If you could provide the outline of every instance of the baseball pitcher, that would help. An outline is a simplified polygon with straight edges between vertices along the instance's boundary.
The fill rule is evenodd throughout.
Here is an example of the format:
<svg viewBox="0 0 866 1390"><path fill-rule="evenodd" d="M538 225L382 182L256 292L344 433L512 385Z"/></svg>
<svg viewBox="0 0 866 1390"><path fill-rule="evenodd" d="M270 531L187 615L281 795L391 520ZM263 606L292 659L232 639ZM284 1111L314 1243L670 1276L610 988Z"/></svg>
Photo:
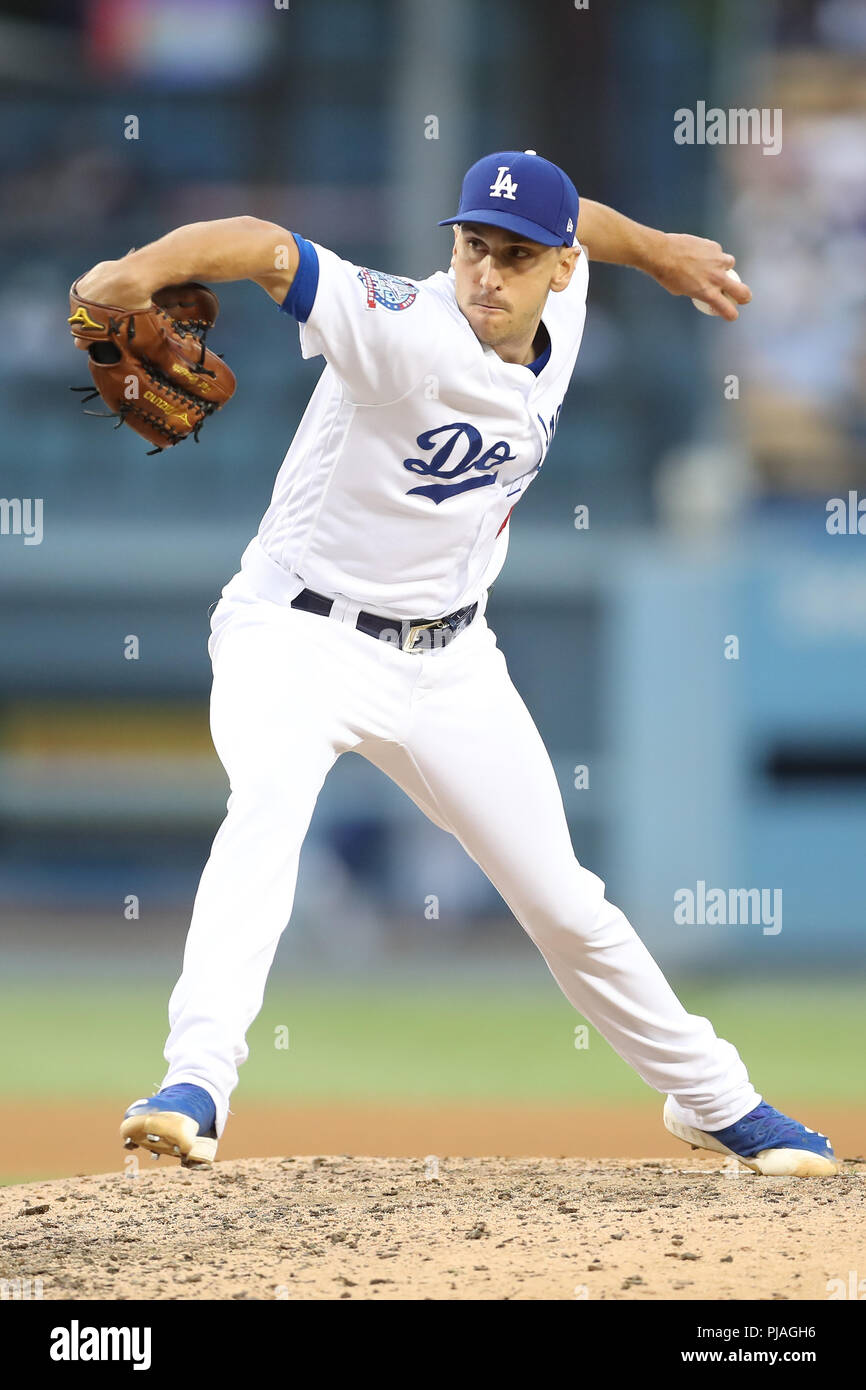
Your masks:
<svg viewBox="0 0 866 1390"><path fill-rule="evenodd" d="M159 449L197 432L230 398L235 379L204 342L216 313L215 296L201 282L253 280L299 325L301 354L325 359L321 376L277 476L271 504L213 614L209 650L214 669L210 727L232 791L196 896L180 978L170 998L165 1076L159 1093L129 1106L120 1130L126 1146L175 1155L189 1167L213 1162L280 935L291 917L299 856L320 789L336 758L351 749L381 769L440 827L453 834L490 880L540 951L564 995L646 1082L665 1097L663 1124L693 1146L733 1156L762 1175L833 1175L839 1168L828 1139L763 1102L734 1046L716 1035L709 1020L687 1013L622 911L606 899L604 882L576 859L554 770L485 615L488 591L506 558L511 510L544 465L582 340L590 258L642 269L671 293L692 296L729 321L752 294L728 274L735 260L713 241L649 229L578 195L565 171L533 152L505 151L482 158L465 175L458 210L439 225L454 227L450 269L417 281L361 267L283 227L245 216L184 226L116 261L101 262L73 285L70 327L89 357L93 392Z"/></svg>

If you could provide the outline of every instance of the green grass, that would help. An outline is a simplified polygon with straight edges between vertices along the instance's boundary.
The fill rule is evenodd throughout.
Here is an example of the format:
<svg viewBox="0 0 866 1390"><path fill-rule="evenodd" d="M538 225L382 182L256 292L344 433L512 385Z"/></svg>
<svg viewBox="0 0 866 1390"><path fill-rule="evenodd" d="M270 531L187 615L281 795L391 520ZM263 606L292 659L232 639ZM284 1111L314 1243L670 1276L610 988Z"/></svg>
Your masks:
<svg viewBox="0 0 866 1390"><path fill-rule="evenodd" d="M591 1028L586 1051L574 1047L576 1015L552 982L547 987L482 984L339 982L274 982L249 1037L251 1056L241 1074L244 1100L368 1100L655 1104L656 1097ZM95 984L18 982L0 991L0 1093L5 1098L110 1097L119 1102L147 1092L162 1079L168 988L126 979ZM866 1104L866 1084L862 1064L866 1026L860 989L843 984L782 983L778 987L679 985L678 992L690 1011L710 1017L718 1033L738 1046L757 1088L776 1104L817 1098L854 1104ZM275 1028L289 1028L289 1049L275 1048Z"/></svg>

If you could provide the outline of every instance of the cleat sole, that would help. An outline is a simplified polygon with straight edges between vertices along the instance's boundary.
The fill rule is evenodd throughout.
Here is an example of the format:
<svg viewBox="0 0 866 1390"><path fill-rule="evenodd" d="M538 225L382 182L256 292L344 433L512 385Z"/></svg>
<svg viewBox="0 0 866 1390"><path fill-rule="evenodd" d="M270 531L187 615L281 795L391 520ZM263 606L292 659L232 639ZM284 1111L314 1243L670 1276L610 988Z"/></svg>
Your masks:
<svg viewBox="0 0 866 1390"><path fill-rule="evenodd" d="M151 1111L125 1118L119 1130L125 1146L140 1147L150 1150L156 1159L162 1154L180 1159L184 1166L210 1166L215 1159L218 1141L213 1138L207 1138L199 1135L197 1122L191 1117L179 1112L168 1111L160 1112Z"/></svg>

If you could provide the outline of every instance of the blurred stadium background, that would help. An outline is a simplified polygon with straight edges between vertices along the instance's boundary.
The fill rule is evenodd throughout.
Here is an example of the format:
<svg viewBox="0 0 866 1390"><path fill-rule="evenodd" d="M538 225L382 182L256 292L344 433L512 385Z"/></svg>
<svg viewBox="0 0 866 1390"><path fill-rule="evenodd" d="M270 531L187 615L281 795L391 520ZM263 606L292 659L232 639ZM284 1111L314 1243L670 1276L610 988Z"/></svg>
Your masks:
<svg viewBox="0 0 866 1390"><path fill-rule="evenodd" d="M0 5L2 498L43 500L42 543L0 533L0 912L3 1129L0 1180L120 1166L114 1131L122 1105L160 1081L167 997L178 972L191 900L228 792L208 735L207 615L266 507L274 477L321 364L301 362L295 330L255 286L224 286L217 345L238 372L238 396L199 446L148 458L137 436L79 416L68 387L86 379L66 334L66 289L76 274L187 221L250 212L286 225L360 263L421 277L446 263L451 234L434 223L452 207L464 167L490 149L530 146L568 168L580 191L653 225L722 239L756 296L736 326L707 320L636 272L593 266L585 344L545 470L512 517L510 556L487 613L556 765L579 859L603 877L685 999L741 1047L760 1090L820 1128L848 1123L841 1148L864 1150L862 961L866 881L866 538L827 534L827 501L866 493L866 20L855 0L657 0L578 9L567 0L293 0L289 9L265 0L8 0ZM330 774L303 854L298 895L238 1094L224 1152L665 1153L679 1150L661 1128L657 1100L593 1033L581 1048L576 1018L478 868L370 766L348 755ZM783 150L676 145L673 111L697 105L782 109ZM677 925L673 893L697 885L783 890L783 928Z"/></svg>

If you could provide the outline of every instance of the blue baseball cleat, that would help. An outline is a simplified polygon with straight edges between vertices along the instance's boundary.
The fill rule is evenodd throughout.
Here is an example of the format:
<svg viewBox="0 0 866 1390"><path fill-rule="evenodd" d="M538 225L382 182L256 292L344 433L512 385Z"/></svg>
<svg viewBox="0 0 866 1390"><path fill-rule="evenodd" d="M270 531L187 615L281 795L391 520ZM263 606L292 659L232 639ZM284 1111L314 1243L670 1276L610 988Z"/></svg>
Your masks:
<svg viewBox="0 0 866 1390"><path fill-rule="evenodd" d="M734 1157L754 1171L767 1176L831 1176L840 1172L840 1165L826 1136L810 1129L763 1102L738 1121L722 1129L708 1132L693 1128L676 1119L670 1095L664 1106L664 1123L669 1132L696 1148L707 1149Z"/></svg>
<svg viewBox="0 0 866 1390"><path fill-rule="evenodd" d="M120 1131L126 1149L145 1148L157 1157L163 1153L179 1158L184 1167L210 1166L215 1159L218 1142L215 1127L216 1110L211 1096L201 1087L185 1083L168 1087L153 1097L138 1100L127 1109Z"/></svg>

